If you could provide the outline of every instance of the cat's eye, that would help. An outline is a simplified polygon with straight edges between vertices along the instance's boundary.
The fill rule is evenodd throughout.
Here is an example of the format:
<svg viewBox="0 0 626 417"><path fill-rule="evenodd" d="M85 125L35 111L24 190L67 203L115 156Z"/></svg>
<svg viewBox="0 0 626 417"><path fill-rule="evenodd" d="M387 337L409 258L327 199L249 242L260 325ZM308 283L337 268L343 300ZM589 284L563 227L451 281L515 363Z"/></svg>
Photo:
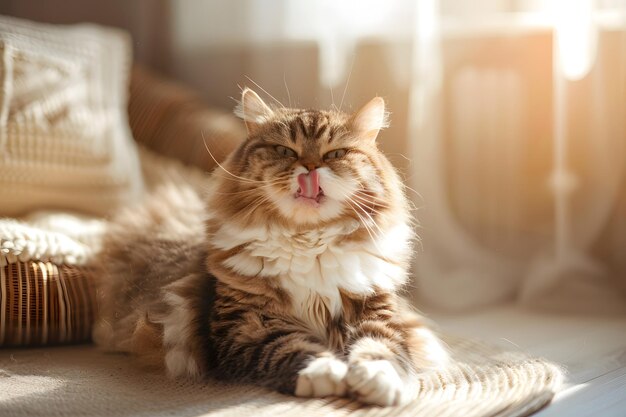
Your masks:
<svg viewBox="0 0 626 417"><path fill-rule="evenodd" d="M297 157L297 153L293 150L289 148L284 146L279 145L274 148L279 155L287 157Z"/></svg>
<svg viewBox="0 0 626 417"><path fill-rule="evenodd" d="M337 149L328 152L323 156L324 160L330 160L340 158L346 155L346 150L344 149Z"/></svg>

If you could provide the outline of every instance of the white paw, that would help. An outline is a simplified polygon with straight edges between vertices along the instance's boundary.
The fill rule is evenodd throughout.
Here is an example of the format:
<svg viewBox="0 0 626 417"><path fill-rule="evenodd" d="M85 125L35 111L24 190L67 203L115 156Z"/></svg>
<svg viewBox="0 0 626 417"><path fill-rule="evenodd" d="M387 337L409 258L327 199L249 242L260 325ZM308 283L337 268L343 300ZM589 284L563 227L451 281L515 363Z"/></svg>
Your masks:
<svg viewBox="0 0 626 417"><path fill-rule="evenodd" d="M311 362L307 367L300 371L296 385L295 395L303 397L345 396L347 389L344 380L348 367L344 362L331 357L320 357Z"/></svg>
<svg viewBox="0 0 626 417"><path fill-rule="evenodd" d="M404 387L402 379L392 364L386 360L375 360L373 361L360 361L350 365L346 378L346 382L350 391L362 402L369 404L384 406L398 405L405 401L405 396L403 395Z"/></svg>
<svg viewBox="0 0 626 417"><path fill-rule="evenodd" d="M175 348L168 351L165 357L166 370L169 376L173 378L187 377L188 378L200 378L200 370L195 359L190 352L186 351L185 349Z"/></svg>

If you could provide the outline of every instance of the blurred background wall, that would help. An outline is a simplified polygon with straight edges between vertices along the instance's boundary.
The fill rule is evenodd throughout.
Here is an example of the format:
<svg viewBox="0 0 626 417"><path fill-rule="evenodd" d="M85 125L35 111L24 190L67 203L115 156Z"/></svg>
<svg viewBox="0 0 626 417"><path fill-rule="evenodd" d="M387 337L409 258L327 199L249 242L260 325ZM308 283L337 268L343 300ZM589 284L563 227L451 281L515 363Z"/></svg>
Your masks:
<svg viewBox="0 0 626 417"><path fill-rule="evenodd" d="M413 1L345 0L341 1L201 0L108 0L2 0L0 13L57 24L91 22L123 28L133 36L136 61L194 87L209 105L231 110L243 84L265 90L285 105L352 110L378 94L386 99L392 114L392 126L382 135L381 145L411 187L422 238L416 261L415 297L428 304L459 310L511 300L542 308L601 312L626 310L626 122L626 2L622 0L427 0Z"/></svg>

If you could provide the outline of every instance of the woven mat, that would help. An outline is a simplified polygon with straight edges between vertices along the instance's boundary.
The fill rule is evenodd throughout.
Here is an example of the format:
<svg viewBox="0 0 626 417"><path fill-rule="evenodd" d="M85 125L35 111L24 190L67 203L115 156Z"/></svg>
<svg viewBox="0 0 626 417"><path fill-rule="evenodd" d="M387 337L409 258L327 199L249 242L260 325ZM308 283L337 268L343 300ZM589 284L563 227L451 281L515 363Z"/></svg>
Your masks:
<svg viewBox="0 0 626 417"><path fill-rule="evenodd" d="M444 371L424 373L420 378L419 398L406 406L386 408L363 406L349 399L334 398L307 400L283 395L252 386L229 385L214 381L203 383L170 380L158 373L150 373L137 369L128 356L101 353L91 346L73 346L56 348L0 351L0 415L5 416L214 416L253 417L272 416L356 416L360 417L401 416L525 416L541 408L549 402L561 383L562 375L560 368L554 364L519 353L492 348L470 340L447 337L446 341L453 352L454 364Z"/></svg>

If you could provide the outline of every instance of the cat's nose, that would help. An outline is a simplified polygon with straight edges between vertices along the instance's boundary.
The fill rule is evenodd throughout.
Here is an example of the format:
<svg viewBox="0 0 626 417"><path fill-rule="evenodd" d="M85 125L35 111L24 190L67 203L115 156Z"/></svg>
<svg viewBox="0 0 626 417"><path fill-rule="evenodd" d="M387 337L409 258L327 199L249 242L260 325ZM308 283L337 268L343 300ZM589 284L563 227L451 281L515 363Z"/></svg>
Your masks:
<svg viewBox="0 0 626 417"><path fill-rule="evenodd" d="M317 167L317 165L313 163L304 163L303 165L309 170L307 171L312 171L316 169Z"/></svg>

